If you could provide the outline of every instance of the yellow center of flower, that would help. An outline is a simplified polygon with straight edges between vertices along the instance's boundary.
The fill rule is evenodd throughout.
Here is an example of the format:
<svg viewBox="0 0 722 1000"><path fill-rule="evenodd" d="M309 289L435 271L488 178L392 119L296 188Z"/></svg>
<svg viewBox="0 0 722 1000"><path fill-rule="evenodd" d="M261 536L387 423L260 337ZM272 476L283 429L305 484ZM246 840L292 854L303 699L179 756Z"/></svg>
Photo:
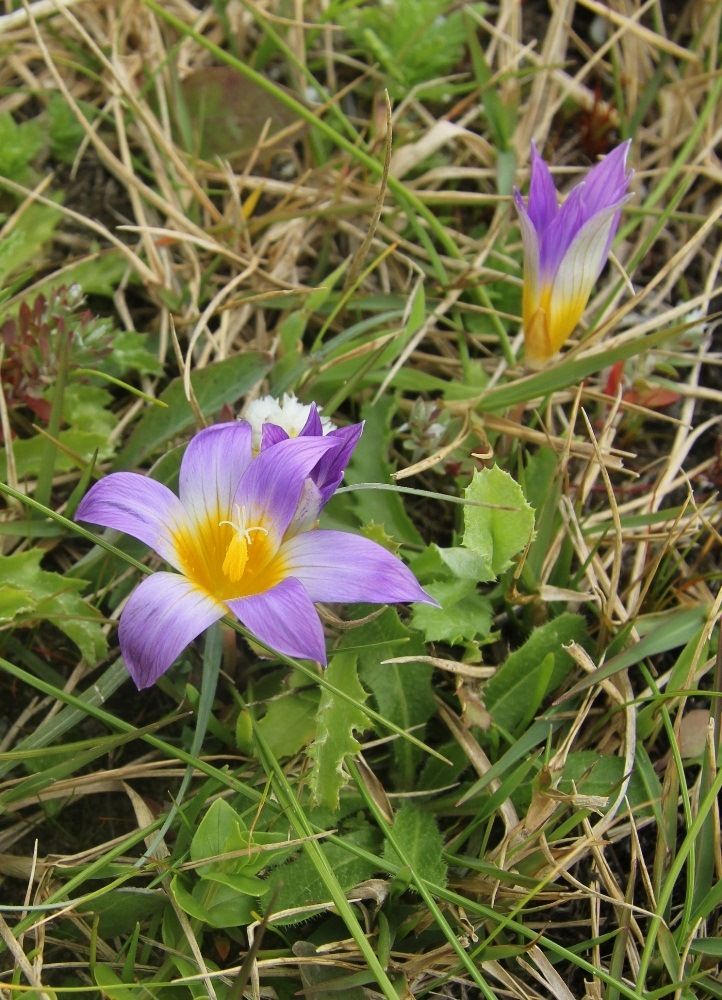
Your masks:
<svg viewBox="0 0 722 1000"><path fill-rule="evenodd" d="M174 542L183 572L193 583L219 601L226 601L263 592L278 584L287 574L284 561L277 553L267 528L261 523L249 524L245 508L236 504L233 519L208 516L204 521L177 531L174 535Z"/></svg>

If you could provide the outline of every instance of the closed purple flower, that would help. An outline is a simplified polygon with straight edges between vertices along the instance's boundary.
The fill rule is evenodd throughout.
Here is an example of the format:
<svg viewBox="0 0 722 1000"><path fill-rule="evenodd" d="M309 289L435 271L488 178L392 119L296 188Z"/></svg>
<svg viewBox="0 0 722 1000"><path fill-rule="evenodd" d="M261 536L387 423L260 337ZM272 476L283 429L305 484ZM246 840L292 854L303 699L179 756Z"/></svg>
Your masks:
<svg viewBox="0 0 722 1000"><path fill-rule="evenodd" d="M311 478L327 456L335 456L324 474L326 484L339 472L341 452L350 453L346 437L305 435L271 444L254 457L251 426L245 420L208 427L191 439L181 462L178 496L160 483L136 473L113 473L93 486L78 507L76 518L123 531L148 544L178 572L157 571L143 580L129 598L120 618L119 641L123 658L138 689L152 685L196 636L223 616L231 612L263 643L286 655L327 662L323 629L313 602L433 602L400 559L372 541L349 533L315 527L327 486L318 488Z"/></svg>
<svg viewBox="0 0 722 1000"><path fill-rule="evenodd" d="M555 186L547 166L532 143L530 189L526 202L517 189L513 196L519 216L524 250L523 305L523 328L525 343L525 359L531 366L540 367L555 354L572 333L582 316L596 281L606 261L619 224L621 208L627 197L632 171L625 169L630 144L628 140L606 155L570 193L562 205L558 206Z"/></svg>

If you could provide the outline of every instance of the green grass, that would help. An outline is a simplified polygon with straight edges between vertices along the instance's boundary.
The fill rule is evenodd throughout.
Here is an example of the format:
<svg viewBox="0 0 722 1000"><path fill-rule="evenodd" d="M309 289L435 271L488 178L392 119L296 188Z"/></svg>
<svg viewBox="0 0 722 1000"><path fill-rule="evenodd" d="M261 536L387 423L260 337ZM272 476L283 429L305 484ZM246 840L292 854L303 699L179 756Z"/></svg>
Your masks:
<svg viewBox="0 0 722 1000"><path fill-rule="evenodd" d="M0 366L0 995L129 998L530 998L718 998L722 949L719 730L722 702L719 569L719 359L712 333L719 287L719 16L708 5L646 11L611 21L574 6L562 22L543 2L456 5L444 0L311 4L265 4L187 6L144 0L117 17L112 4L80 3L33 21L33 6L0 18ZM118 651L117 620L134 585L160 565L140 542L75 523L74 512L91 483L116 470L143 471L173 488L185 444L200 426L239 415L246 400L291 391L338 423L367 421L345 483L323 515L326 526L366 534L403 557L442 608L334 606L324 613L329 671L274 653L228 617L190 646L152 689L136 693ZM514 183L526 191L529 138L535 138L564 190L624 136L637 174L613 252L621 265L604 269L576 335L544 370L529 373L520 359L521 239L509 196ZM399 170L399 150L416 155L414 168ZM658 409L657 389L679 393ZM446 141L428 147L442 121Z"/></svg>

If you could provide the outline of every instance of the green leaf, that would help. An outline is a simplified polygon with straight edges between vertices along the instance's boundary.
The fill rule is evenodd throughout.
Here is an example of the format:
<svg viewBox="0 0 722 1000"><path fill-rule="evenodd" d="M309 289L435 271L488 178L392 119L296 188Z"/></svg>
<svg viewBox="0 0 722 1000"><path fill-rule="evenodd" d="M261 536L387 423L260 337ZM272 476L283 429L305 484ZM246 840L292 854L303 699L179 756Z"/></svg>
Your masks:
<svg viewBox="0 0 722 1000"><path fill-rule="evenodd" d="M48 101L47 113L50 141L50 150L53 157L71 166L78 155L78 149L86 133L70 106L60 93L53 91ZM90 103L76 98L82 112L88 121L92 122L98 113L97 109Z"/></svg>
<svg viewBox="0 0 722 1000"><path fill-rule="evenodd" d="M99 459L105 459L113 455L113 446L109 443L107 431L102 430L82 430L75 427L60 431L57 437L59 443L73 455L77 455L77 460L58 446L56 453L55 472L75 470L81 465L90 461L97 450ZM36 476L44 459L47 438L39 434L32 437L13 441L13 450L18 478L23 478ZM0 478L7 479L6 453L4 449L0 449Z"/></svg>
<svg viewBox="0 0 722 1000"><path fill-rule="evenodd" d="M722 937L711 937L709 938L698 938L691 943L690 947L690 951L696 954L708 955L718 959L722 959Z"/></svg>
<svg viewBox="0 0 722 1000"><path fill-rule="evenodd" d="M160 399L167 404L167 408L151 406L146 410L114 463L115 469L135 466L192 426L194 422L193 412L185 396L182 378L178 377L172 381L160 395ZM226 359L196 371L192 377L192 383L201 412L208 417L212 416L225 404L234 404L261 380L270 365L262 353L248 351Z"/></svg>
<svg viewBox="0 0 722 1000"><path fill-rule="evenodd" d="M433 668L427 663L413 663L392 664L381 662L386 659L401 656L425 655L425 649L420 637L402 625L395 610L389 607L381 616L348 634L346 644L359 646L360 677L364 685L372 691L379 711L385 718L406 730L413 730L420 739L424 738L423 726L436 710L431 683ZM417 747L405 740L395 740L392 749L395 764L393 774L396 785L401 788L414 788L421 752Z"/></svg>
<svg viewBox="0 0 722 1000"><path fill-rule="evenodd" d="M306 853L287 864L275 869L268 878L270 890L265 899L270 901L273 912L328 901L328 893L320 880L316 866ZM342 890L347 891L369 878L376 872L374 866L343 848L342 843L347 842L370 851L377 846L375 832L368 826L338 838L341 843L326 844L322 842L320 847ZM304 920L304 915L273 923L293 923Z"/></svg>
<svg viewBox="0 0 722 1000"><path fill-rule="evenodd" d="M465 529L462 544L480 557L484 564L487 580L493 580L511 566L513 557L523 550L531 538L534 528L534 511L526 500L518 483L498 466L474 472L472 481L464 493L466 499L475 501L483 506L464 506L464 517Z"/></svg>
<svg viewBox="0 0 722 1000"><path fill-rule="evenodd" d="M388 75L387 84L393 96L404 96L410 87L450 74L461 58L466 31L459 11L450 11L448 0L391 0L383 4L349 5L339 8L340 19L353 42L379 62Z"/></svg>
<svg viewBox="0 0 722 1000"><path fill-rule="evenodd" d="M258 722L258 727L275 757L279 758L290 757L296 754L313 739L316 732L316 719L319 708L318 692L295 692L271 701L265 716Z"/></svg>
<svg viewBox="0 0 722 1000"><path fill-rule="evenodd" d="M26 611L18 610L13 620L18 625L25 625L41 619L49 621L68 636L78 647L84 660L92 666L107 653L107 643L101 627L103 620L102 616L76 593L85 588L85 581L41 569L40 562L45 554L41 549L31 549L24 552L0 557L0 576L6 587L32 595L33 606ZM8 599L9 605L14 600L11 592ZM17 592L14 598L17 605L19 598Z"/></svg>
<svg viewBox="0 0 722 1000"><path fill-rule="evenodd" d="M392 863L411 866L416 874L427 880L442 886L446 883L447 866L442 857L444 844L433 816L414 804L405 803L397 813L392 828L392 833L399 850L398 854L388 841L384 850L384 859Z"/></svg>
<svg viewBox="0 0 722 1000"><path fill-rule="evenodd" d="M9 277L16 275L27 265L36 270L40 265L43 254L42 249L51 239L61 217L59 210L46 205L31 204L14 221L10 230L0 243L0 281L4 285ZM10 176L2 168L0 163L0 176ZM2 132L0 127L0 150L3 149Z"/></svg>
<svg viewBox="0 0 722 1000"><path fill-rule="evenodd" d="M345 758L356 754L361 747L354 735L354 731L361 731L368 727L369 720L363 711L324 688L322 693L317 717L316 738L309 751L313 764L310 780L311 789L316 802L332 810L338 810L340 790L346 782L347 775L344 769ZM367 696L357 677L357 656L352 653L338 653L331 660L326 675L327 680L361 704L365 702Z"/></svg>
<svg viewBox="0 0 722 1000"><path fill-rule="evenodd" d="M22 614L33 611L36 606L35 600L31 591L2 583L0 587L0 625L9 623Z"/></svg>
<svg viewBox="0 0 722 1000"><path fill-rule="evenodd" d="M443 641L453 644L480 638L486 638L491 630L492 612L491 602L477 591L475 580L457 579L426 584L425 590L440 602L441 607L418 604L414 605L412 613L412 625L423 632L426 642Z"/></svg>
<svg viewBox="0 0 722 1000"><path fill-rule="evenodd" d="M162 374L163 369L156 356L147 349L148 334L130 330L117 331L113 339L112 352L105 365L106 372L111 367L116 369L109 374L122 374L131 370L143 374L157 375Z"/></svg>
<svg viewBox="0 0 722 1000"><path fill-rule="evenodd" d="M17 123L8 111L2 111L0 115L0 175L16 181L24 181L28 174L28 166L43 146L43 130L37 118Z"/></svg>
<svg viewBox="0 0 722 1000"><path fill-rule="evenodd" d="M218 798L213 802L201 821L191 841L191 858L195 863L204 859L217 857L229 851L238 849L241 831L245 829L245 825L237 812L223 799ZM199 875L214 868L222 861L201 865L196 869Z"/></svg>
<svg viewBox="0 0 722 1000"><path fill-rule="evenodd" d="M395 399L389 396L363 408L362 415L366 421L364 432L355 450L346 472L346 483L351 484L366 482L389 483L391 469L386 459L390 438L389 425L396 407ZM352 493L354 509L361 523L372 523L383 525L388 532L400 540L414 544L422 544L423 540L406 513L400 494L387 491L365 490Z"/></svg>
<svg viewBox="0 0 722 1000"><path fill-rule="evenodd" d="M555 690L569 673L573 664L571 657L562 649L562 645L574 641L583 645L587 639L586 625L582 616L566 613L533 631L523 646L511 654L484 687L484 698L486 706L496 723L509 731L514 732L527 720L535 714L546 696ZM553 667L550 672L548 684L542 690L538 684L539 676L549 670L545 658L550 654L553 658Z"/></svg>
<svg viewBox="0 0 722 1000"><path fill-rule="evenodd" d="M170 890L178 905L188 914L216 928L234 927L250 924L253 919L253 912L258 909L258 900L256 896L244 894L232 887L207 880L198 881L190 892L180 876L176 875L170 883Z"/></svg>

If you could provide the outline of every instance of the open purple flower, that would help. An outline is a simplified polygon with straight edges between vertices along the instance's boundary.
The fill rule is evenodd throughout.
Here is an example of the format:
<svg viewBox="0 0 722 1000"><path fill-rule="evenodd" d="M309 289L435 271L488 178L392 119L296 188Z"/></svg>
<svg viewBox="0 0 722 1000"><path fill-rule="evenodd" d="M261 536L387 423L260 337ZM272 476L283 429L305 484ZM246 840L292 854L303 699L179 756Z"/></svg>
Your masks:
<svg viewBox="0 0 722 1000"><path fill-rule="evenodd" d="M619 223L621 206L627 198L632 172L626 169L626 160L630 145L628 140L606 155L570 193L562 205L558 206L556 191L549 169L532 143L530 191L526 202L517 189L513 195L519 216L524 250L523 307L523 328L525 343L525 361L536 368L549 360L570 336L581 318L595 283L606 261Z"/></svg>
<svg viewBox="0 0 722 1000"><path fill-rule="evenodd" d="M138 689L152 685L196 636L226 614L233 613L261 642L286 655L327 662L323 629L313 602L433 602L403 563L384 548L358 535L315 527L323 498L310 477L325 457L345 449L346 442L329 435L292 438L269 446L253 457L251 426L244 420L207 427L192 438L180 464L179 497L162 484L137 473L113 473L93 486L78 507L76 518L126 532L149 545L178 572L156 572L144 579L131 595L120 617L119 634L121 653Z"/></svg>

